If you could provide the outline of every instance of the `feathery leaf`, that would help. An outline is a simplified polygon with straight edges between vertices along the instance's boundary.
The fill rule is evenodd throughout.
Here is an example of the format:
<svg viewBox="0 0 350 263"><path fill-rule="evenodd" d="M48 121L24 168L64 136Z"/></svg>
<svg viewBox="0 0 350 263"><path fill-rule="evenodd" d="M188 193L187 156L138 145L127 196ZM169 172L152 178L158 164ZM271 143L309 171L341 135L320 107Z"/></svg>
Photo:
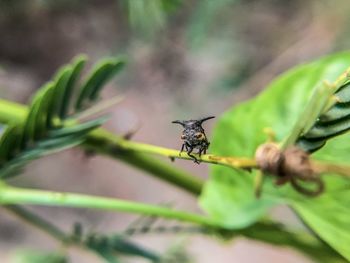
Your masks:
<svg viewBox="0 0 350 263"><path fill-rule="evenodd" d="M86 81L83 85L80 93L76 102L75 107L76 110L80 110L88 103L93 101L97 99L102 87L105 83L122 69L125 63L121 59L115 58L108 58L110 59L105 59L96 65L89 76Z"/></svg>
<svg viewBox="0 0 350 263"><path fill-rule="evenodd" d="M60 114L62 107L64 96L64 94L66 90L68 82L72 74L73 70L71 66L65 66L58 72L55 78L54 83L55 83L53 87L52 88L52 93L48 100L50 104L47 115L47 127L54 127L55 125L54 123L56 119L59 119Z"/></svg>
<svg viewBox="0 0 350 263"><path fill-rule="evenodd" d="M26 119L23 124L18 124L7 128L0 140L0 178L7 178L13 175L28 162L48 154L66 149L82 143L89 132L103 124L107 120L106 116L81 123L73 117L82 109L78 107L70 115L70 105L80 105L79 102L84 103L90 103L96 100L104 84L121 69L124 64L120 59L113 58L104 60L96 65L83 86L76 91L79 95L77 99L73 97L76 84L86 60L86 56L78 56L71 65L67 65L61 68L55 76L53 81L46 83L34 96Z"/></svg>
<svg viewBox="0 0 350 263"><path fill-rule="evenodd" d="M318 97L311 98L311 100L324 100L321 105L319 111L315 110L313 111L317 113L313 118L309 118L310 120L314 119L315 121L310 126L305 128L303 134L302 132L296 142L297 145L306 151L311 153L316 151L325 145L327 140L334 137L342 134L350 130L350 85L348 73L349 73L350 69L347 69L338 79L335 83L331 84L324 83L324 87L327 89Z"/></svg>
<svg viewBox="0 0 350 263"><path fill-rule="evenodd" d="M112 260L117 260L116 255L120 254L132 256L136 256L147 259L151 260L153 262L159 262L160 256L154 252L143 248L129 241L125 237L118 235L105 236L103 235L89 234L83 243L88 247L104 258L108 260L108 262L119 262Z"/></svg>
<svg viewBox="0 0 350 263"><path fill-rule="evenodd" d="M50 136L55 137L59 137L73 135L81 135L87 133L103 124L108 118L108 116L103 116L101 117L93 120L80 124L76 124L72 126L68 126L61 129L52 130L50 133Z"/></svg>
<svg viewBox="0 0 350 263"><path fill-rule="evenodd" d="M0 146L1 144L0 151L0 165L4 162L5 162L10 158L11 158L13 154L17 149L18 145L17 142L20 137L21 127L17 125L18 126L14 125L6 128L0 139Z"/></svg>
<svg viewBox="0 0 350 263"><path fill-rule="evenodd" d="M72 66L72 72L67 83L63 92L63 95L61 104L60 109L61 107L60 114L60 118L65 118L69 113L69 108L72 100L73 90L79 77L82 70L86 62L87 58L85 55L78 55L74 60Z"/></svg>

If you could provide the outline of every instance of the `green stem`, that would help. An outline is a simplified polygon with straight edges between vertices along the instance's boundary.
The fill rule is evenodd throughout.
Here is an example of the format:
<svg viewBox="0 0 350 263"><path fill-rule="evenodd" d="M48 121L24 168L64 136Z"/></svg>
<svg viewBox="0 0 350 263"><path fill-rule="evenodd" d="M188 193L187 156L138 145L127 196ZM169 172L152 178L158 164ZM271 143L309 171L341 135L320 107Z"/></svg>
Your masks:
<svg viewBox="0 0 350 263"><path fill-rule="evenodd" d="M279 246L290 246L296 248L320 262L343 262L338 254L328 246L320 242L309 234L293 232L287 230L278 224L271 222L259 222L251 226L244 229L236 230L220 229L213 221L206 217L199 215L157 206L136 203L109 198L95 197L86 195L35 190L31 190L11 187L4 184L0 185L0 202L8 210L51 236L57 240L67 244L71 241L63 232L45 220L17 206L7 204L27 204L57 206L85 208L92 208L104 210L128 212L142 214L152 216L158 216L201 225L206 226L218 231L231 238L240 235L256 240L258 240Z"/></svg>
<svg viewBox="0 0 350 263"><path fill-rule="evenodd" d="M149 173L161 179L178 186L186 190L195 195L199 195L203 185L203 181L186 172L141 153L149 153L163 156L172 159L177 158L191 160L187 153L181 153L177 150L170 149L147 144L129 141L101 128L93 131L88 136L86 141L83 145L86 149L106 155L110 157L119 159L133 166ZM210 154L199 156L194 154L199 160L206 163L219 164L234 168L249 169L258 167L255 160L246 158L215 156ZM9 122L10 120L19 122L23 121L26 114L27 108L22 105L6 101L0 100L0 122Z"/></svg>
<svg viewBox="0 0 350 263"><path fill-rule="evenodd" d="M83 145L85 149L114 158L121 160L137 168L147 172L159 178L182 188L195 195L199 195L201 191L203 184L202 180L184 171L175 168L165 163L155 159L127 146L132 142L123 139L103 129L97 129L90 133L86 141Z"/></svg>
<svg viewBox="0 0 350 263"><path fill-rule="evenodd" d="M43 205L54 206L85 208L133 213L151 216L156 216L207 226L215 226L214 222L208 218L200 215L195 214L163 207L145 204L121 200L117 199L100 197L80 194L69 193L17 188L4 185L2 185L0 189L0 204L4 205L19 204Z"/></svg>
<svg viewBox="0 0 350 263"><path fill-rule="evenodd" d="M341 175L346 177L350 177L350 165L332 163L324 161L316 160L312 160L312 163L314 171L318 174L327 173L331 173Z"/></svg>
<svg viewBox="0 0 350 263"><path fill-rule="evenodd" d="M181 170L156 159L138 152L129 148L127 150L125 147L130 142L122 138L103 129L98 129L89 135L87 141L82 145L87 149L92 150L111 157L119 159L135 167L143 170L160 179L164 180L185 190L195 195L199 195L203 185L203 181L187 172ZM23 122L27 114L27 107L20 104L0 99L0 123ZM103 148L99 143L103 142ZM109 144L115 146L108 147Z"/></svg>
<svg viewBox="0 0 350 263"><path fill-rule="evenodd" d="M24 121L27 115L27 107L24 105L9 101L1 99L0 100L0 122L3 123L20 122Z"/></svg>
<svg viewBox="0 0 350 263"><path fill-rule="evenodd" d="M176 158L181 159L191 160L193 159L184 152L181 153L177 150L136 142L134 142L117 137L114 134L103 129L96 129L89 134L85 147L109 156L120 158L127 153L141 153L141 152L159 155L172 159ZM258 168L255 160L247 158L218 156L208 154L199 156L198 154L194 154L196 158L202 162L223 165L238 169L245 169Z"/></svg>

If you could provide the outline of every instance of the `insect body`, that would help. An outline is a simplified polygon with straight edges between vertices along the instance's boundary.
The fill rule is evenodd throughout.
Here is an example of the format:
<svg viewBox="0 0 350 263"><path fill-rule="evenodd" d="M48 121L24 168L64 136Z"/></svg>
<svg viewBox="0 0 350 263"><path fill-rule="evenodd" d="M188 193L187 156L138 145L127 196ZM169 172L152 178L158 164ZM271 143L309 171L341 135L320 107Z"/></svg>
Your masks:
<svg viewBox="0 0 350 263"><path fill-rule="evenodd" d="M181 149L180 154L185 148L188 155L193 159L195 163L200 163L198 159L192 154L191 154L194 149L198 149L199 157L202 153L206 154L206 150L207 150L210 144L207 139L205 132L202 126L202 122L216 117L212 116L208 117L198 120L194 120L180 121L178 120L171 122L181 124L184 128L181 138L183 142Z"/></svg>

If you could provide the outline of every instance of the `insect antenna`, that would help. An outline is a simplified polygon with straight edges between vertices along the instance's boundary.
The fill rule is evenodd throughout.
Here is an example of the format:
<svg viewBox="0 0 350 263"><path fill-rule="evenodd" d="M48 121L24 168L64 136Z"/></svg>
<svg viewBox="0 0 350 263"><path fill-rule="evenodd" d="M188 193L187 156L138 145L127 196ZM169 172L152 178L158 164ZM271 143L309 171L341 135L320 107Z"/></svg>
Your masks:
<svg viewBox="0 0 350 263"><path fill-rule="evenodd" d="M184 122L179 120L174 120L176 121L172 121L172 123L176 123L182 125L184 128L185 124Z"/></svg>
<svg viewBox="0 0 350 263"><path fill-rule="evenodd" d="M208 120L211 119L215 118L215 116L209 116L211 117L207 117L199 120L200 123L204 123L203 122Z"/></svg>

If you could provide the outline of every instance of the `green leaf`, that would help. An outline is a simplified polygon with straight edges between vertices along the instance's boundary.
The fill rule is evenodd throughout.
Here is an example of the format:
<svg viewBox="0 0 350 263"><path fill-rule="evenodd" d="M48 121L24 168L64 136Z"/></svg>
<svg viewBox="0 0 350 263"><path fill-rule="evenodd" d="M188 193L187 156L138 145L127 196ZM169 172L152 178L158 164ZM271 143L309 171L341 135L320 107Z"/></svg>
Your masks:
<svg viewBox="0 0 350 263"><path fill-rule="evenodd" d="M107 116L103 116L101 117L84 123L78 124L76 124L72 126L63 127L62 129L53 130L50 132L50 136L53 137L57 137L75 135L82 135L86 134L90 131L100 126L104 123L105 123L108 118Z"/></svg>
<svg viewBox="0 0 350 263"><path fill-rule="evenodd" d="M62 109L64 102L66 90L68 87L68 82L73 72L73 68L70 65L63 67L56 75L54 82L55 83L52 89L52 94L49 100L50 101L50 105L48 110L47 123L46 122L47 127L54 127L55 117L57 120Z"/></svg>
<svg viewBox="0 0 350 263"><path fill-rule="evenodd" d="M312 200L305 200L301 202L294 203L293 206L298 212L306 224L308 224L317 234L320 237L328 243L342 255L349 260L350 248L349 249L350 240L349 231L350 227L349 214L349 205L350 201L349 194L349 188L338 191L332 194L325 195L320 197L318 202L323 205L316 205Z"/></svg>
<svg viewBox="0 0 350 263"><path fill-rule="evenodd" d="M51 90L54 84L53 82L49 82L42 87L35 95L32 101L29 112L24 125L24 129L22 143L22 147L23 149L29 145L33 141L39 137L46 129L46 123L47 113L46 111L48 103L48 98L45 98Z"/></svg>
<svg viewBox="0 0 350 263"><path fill-rule="evenodd" d="M67 65L61 68L55 76L54 80L47 83L37 92L33 98L28 114L23 125L19 124L9 127L0 140L0 178L8 178L17 174L22 167L28 162L37 158L78 145L83 142L87 134L92 130L100 126L106 121L106 117L102 117L83 123L79 123L72 117L68 120L65 118L69 117L69 106L72 101L74 87L86 60L86 56L78 56L74 61L72 65ZM105 59L95 67L85 85L81 88L80 93L82 100L90 102L96 99L104 83L117 72L121 69L123 62L118 59Z"/></svg>
<svg viewBox="0 0 350 263"><path fill-rule="evenodd" d="M38 149L43 151L44 152L40 155L44 155L47 153L44 151L50 151L54 149L57 151L61 151L62 150L79 144L83 142L84 140L84 135L78 135L72 134L74 135L68 135L64 137L52 138L46 139L41 141L37 143L37 147Z"/></svg>
<svg viewBox="0 0 350 263"><path fill-rule="evenodd" d="M349 93L350 95L349 74L350 69L347 69L335 83L333 84L324 83L321 87L317 89L312 99L308 104L308 109L303 113L303 117L300 118L300 122L307 122L311 124L305 125L301 128L298 123L296 131L291 134L288 141L295 139L292 144L296 143L298 146L311 153L314 152L324 146L327 140L329 139L347 132L350 128Z"/></svg>
<svg viewBox="0 0 350 263"><path fill-rule="evenodd" d="M115 253L109 246L108 238L104 236L103 236L92 235L88 237L84 243L87 247L106 260L106 262L113 263L118 263L119 261Z"/></svg>
<svg viewBox="0 0 350 263"><path fill-rule="evenodd" d="M81 110L84 106L85 103L92 101L98 98L99 93L101 90L104 84L116 74L123 68L125 63L121 60L117 58L109 58L104 60L103 60L96 65L87 79L85 83L82 87L75 106L77 110Z"/></svg>
<svg viewBox="0 0 350 263"><path fill-rule="evenodd" d="M44 156L65 150L69 149L82 143L85 139L83 135L71 135L73 136L68 136L43 140L42 140L36 144L34 148L25 151L14 158L8 161L0 167L0 179L6 179L17 175L18 171L29 162Z"/></svg>
<svg viewBox="0 0 350 263"><path fill-rule="evenodd" d="M47 87L47 83L43 88L38 91L35 95L30 106L30 109L25 121L21 146L23 150L25 148L26 148L30 141L34 140L35 128L36 121L35 123L37 113L40 105L40 98L41 98L44 87Z"/></svg>
<svg viewBox="0 0 350 263"><path fill-rule="evenodd" d="M160 257L152 251L149 250L139 246L127 240L126 238L119 235L115 235L110 237L109 238L109 243L112 250L119 253L131 256L138 256L147 259L151 260L154 262L158 262L160 259Z"/></svg>
<svg viewBox="0 0 350 263"><path fill-rule="evenodd" d="M86 62L87 58L85 55L78 55L74 60L72 66L72 72L67 83L63 92L62 103L61 101L60 112L60 118L65 118L68 116L69 112L70 103L71 103L73 95L73 90L76 85L76 83L80 76L82 70Z"/></svg>
<svg viewBox="0 0 350 263"><path fill-rule="evenodd" d="M37 140L45 136L48 126L47 128L48 119L51 117L49 113L49 109L52 102L51 98L54 94L53 93L53 85L48 85L47 87L43 89L42 95L38 101L38 106L37 111L33 117L34 119L34 140Z"/></svg>
<svg viewBox="0 0 350 263"><path fill-rule="evenodd" d="M253 186L254 174L239 170L235 170L225 167L213 166L210 179L206 184L199 200L202 206L220 225L233 228L241 228L252 224L265 215L269 208L281 203L291 205L314 231L343 256L350 260L350 249L343 244L350 244L350 213L343 209L347 207L350 201L350 191L345 191L335 198L340 189L350 189L350 181L338 176L325 176L326 191L321 197L310 199L298 193L288 185L281 187L274 186L272 178L267 178L264 185L262 199L255 199L253 192ZM255 98L226 112L219 120L215 129L210 150L217 155L254 157L255 149L267 140L262 130L269 126L276 134L277 140L281 141L289 134L294 124L299 117L315 87L325 80L332 82L350 65L350 52L345 52L323 58L315 62L296 67L281 76L271 83L265 91ZM329 161L346 162L350 159L350 142L349 135L342 135L328 142L326 146L315 154L315 158ZM329 215L342 216L341 220L335 220ZM344 233L335 239L333 234L339 232Z"/></svg>
<svg viewBox="0 0 350 263"><path fill-rule="evenodd" d="M17 149L18 144L16 143L19 139L21 134L20 127L15 125L11 126L11 125L6 128L4 133L1 135L0 142L0 165L11 157L12 153L16 151ZM15 147L13 146L16 145Z"/></svg>
<svg viewBox="0 0 350 263"><path fill-rule="evenodd" d="M157 254L152 251L143 248L127 240L127 238L119 235L106 236L93 234L88 236L84 242L85 245L94 251L109 262L113 263L117 261L116 255L120 255L140 257L151 260L153 262L157 262L161 259Z"/></svg>

